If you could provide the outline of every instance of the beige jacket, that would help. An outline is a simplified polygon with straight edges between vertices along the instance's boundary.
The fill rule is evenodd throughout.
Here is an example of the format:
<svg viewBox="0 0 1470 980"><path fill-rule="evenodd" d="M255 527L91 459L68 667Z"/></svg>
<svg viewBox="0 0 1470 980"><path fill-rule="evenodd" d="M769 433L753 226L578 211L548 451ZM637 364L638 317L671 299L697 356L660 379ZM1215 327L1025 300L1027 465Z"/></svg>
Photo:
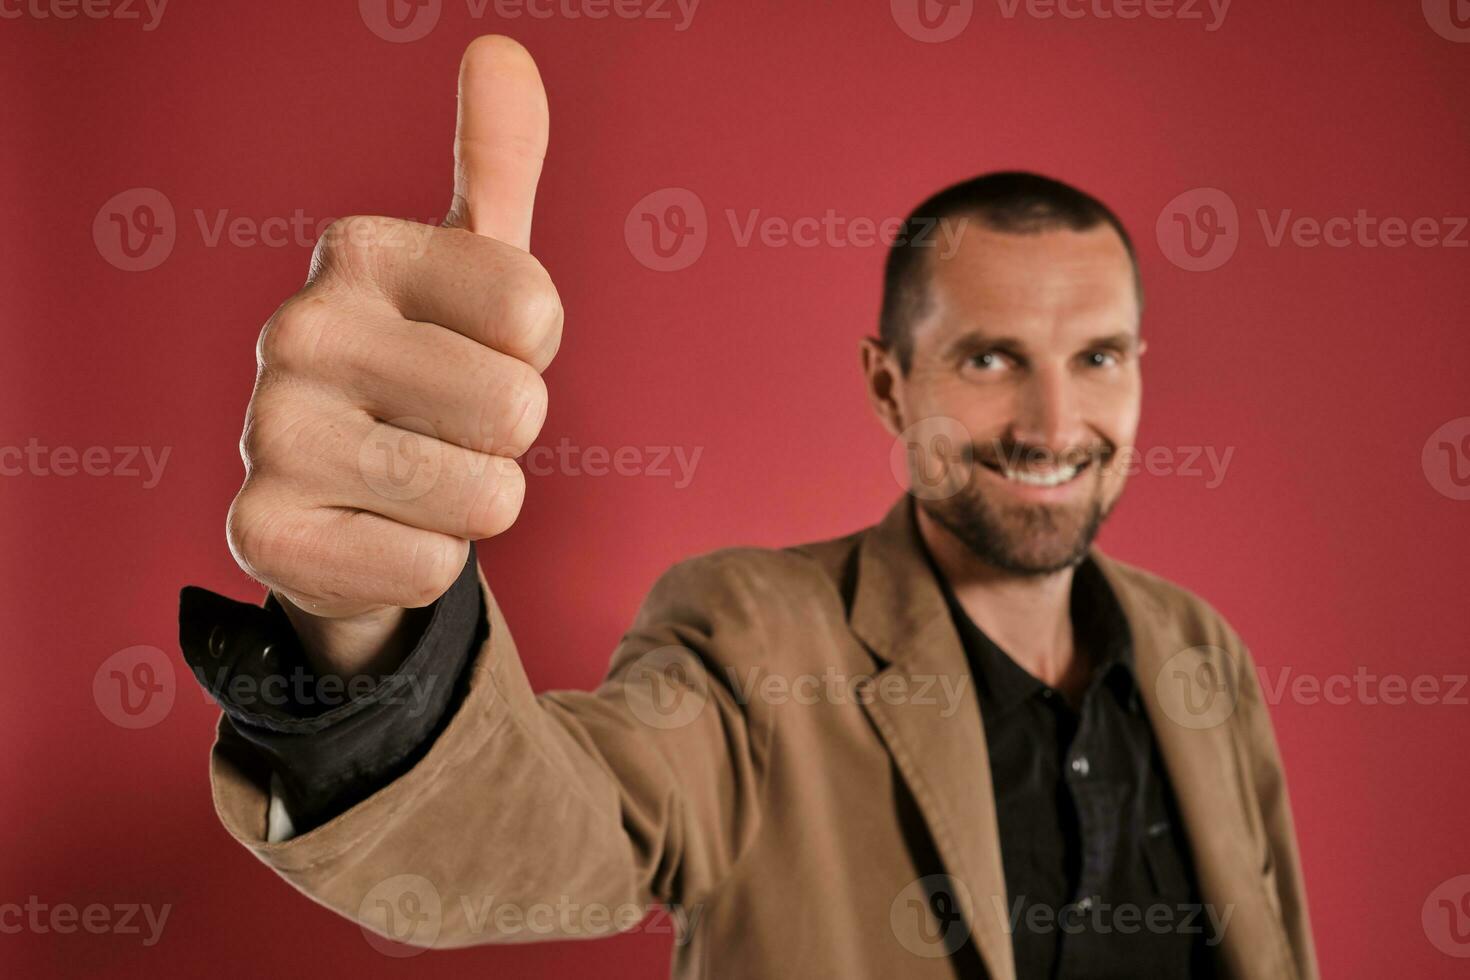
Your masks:
<svg viewBox="0 0 1470 980"><path fill-rule="evenodd" d="M228 831L303 893L379 935L433 947L593 936L633 927L660 904L684 927L675 944L673 976L683 978L949 978L959 974L1014 980L1008 913L984 731L961 643L922 553L907 496L875 527L840 539L786 549L728 549L681 562L655 583L597 690L532 693L506 623L481 577L490 622L465 701L424 759L394 783L324 825L282 844L266 842L269 775L223 724L210 762L215 806ZM1214 610L1184 590L1093 551L1130 621L1141 693L1179 802L1205 901L1226 923L1216 948L1226 976L1256 980L1311 980L1317 971L1285 781L1272 729L1247 648Z"/></svg>

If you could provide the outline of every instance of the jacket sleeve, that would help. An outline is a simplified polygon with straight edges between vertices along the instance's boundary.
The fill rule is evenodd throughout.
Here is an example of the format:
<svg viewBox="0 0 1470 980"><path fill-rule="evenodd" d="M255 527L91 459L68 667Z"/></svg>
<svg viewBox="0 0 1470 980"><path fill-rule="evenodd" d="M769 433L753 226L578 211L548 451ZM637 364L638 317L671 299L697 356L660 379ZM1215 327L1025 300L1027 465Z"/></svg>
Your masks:
<svg viewBox="0 0 1470 980"><path fill-rule="evenodd" d="M485 639L468 670L464 698L422 758L386 786L307 833L277 844L266 840L270 772L262 757L227 724L221 724L210 760L216 812L232 835L296 888L374 933L414 945L443 947L609 934L638 924L652 903L694 905L725 880L757 830L770 727L756 700L743 705L723 667L732 645L764 642L751 584L737 559L717 553L677 564L657 582L613 655L607 677L595 691L532 693L507 626L481 573Z"/></svg>
<svg viewBox="0 0 1470 980"><path fill-rule="evenodd" d="M194 587L185 587L180 600L180 647L193 674L223 710L222 722L272 770L276 840L315 826L355 804L408 769L428 747L463 695L461 679L483 637L476 629L483 620L474 546L455 584L428 610L429 620L414 648L392 674L380 680L365 678L367 689L354 692L338 678L317 676L308 665L287 616L273 595L260 606L237 601Z"/></svg>
<svg viewBox="0 0 1470 980"><path fill-rule="evenodd" d="M1251 776L1269 848L1267 876L1272 879L1299 976L1304 980L1315 980L1319 975L1297 841L1281 756L1267 708L1264 702L1254 661L1244 644L1235 637L1240 652L1236 710L1247 745L1246 757L1251 761Z"/></svg>

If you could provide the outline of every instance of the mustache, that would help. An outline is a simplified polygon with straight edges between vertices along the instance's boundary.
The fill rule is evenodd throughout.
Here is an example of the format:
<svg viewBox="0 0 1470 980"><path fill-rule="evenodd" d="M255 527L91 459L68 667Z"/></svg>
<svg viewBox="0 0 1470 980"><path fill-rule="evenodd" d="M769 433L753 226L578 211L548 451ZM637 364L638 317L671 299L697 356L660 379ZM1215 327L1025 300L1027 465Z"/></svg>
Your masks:
<svg viewBox="0 0 1470 980"><path fill-rule="evenodd" d="M1001 439L967 443L960 448L964 462L1018 469L1029 465L1044 466L1081 466L1090 462L1107 463L1116 455L1117 447L1109 441L1101 441L1091 445L1074 447L1058 452L1043 446Z"/></svg>

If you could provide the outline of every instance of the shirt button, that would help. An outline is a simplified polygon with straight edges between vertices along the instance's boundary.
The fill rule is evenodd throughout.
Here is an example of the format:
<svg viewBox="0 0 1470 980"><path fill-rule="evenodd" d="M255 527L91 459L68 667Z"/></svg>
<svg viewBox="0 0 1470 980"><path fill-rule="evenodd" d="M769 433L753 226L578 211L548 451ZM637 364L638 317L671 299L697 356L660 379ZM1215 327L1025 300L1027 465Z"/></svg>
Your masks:
<svg viewBox="0 0 1470 980"><path fill-rule="evenodd" d="M212 629L208 640L207 647L210 656L217 659L223 656L226 652L225 631L221 625L215 625Z"/></svg>
<svg viewBox="0 0 1470 980"><path fill-rule="evenodd" d="M1086 777L1090 771L1090 763L1086 756L1078 756L1072 760L1071 765L1072 771L1081 777Z"/></svg>

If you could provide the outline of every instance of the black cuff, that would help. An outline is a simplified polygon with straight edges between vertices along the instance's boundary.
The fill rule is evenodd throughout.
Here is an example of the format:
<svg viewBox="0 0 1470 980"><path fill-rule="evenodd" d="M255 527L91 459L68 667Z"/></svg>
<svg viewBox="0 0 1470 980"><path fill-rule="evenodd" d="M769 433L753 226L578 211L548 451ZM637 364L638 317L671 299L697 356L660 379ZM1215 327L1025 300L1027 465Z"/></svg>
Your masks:
<svg viewBox="0 0 1470 980"><path fill-rule="evenodd" d="M319 676L309 667L288 618L273 595L260 606L235 601L194 586L184 587L180 597L180 640L183 656L200 683L222 707L232 728L257 751L280 780L283 800L297 832L304 831L351 807L403 773L422 757L463 699L465 675L488 629L476 572L476 553L473 544L461 576L434 605L424 634L396 672L381 679Z"/></svg>

